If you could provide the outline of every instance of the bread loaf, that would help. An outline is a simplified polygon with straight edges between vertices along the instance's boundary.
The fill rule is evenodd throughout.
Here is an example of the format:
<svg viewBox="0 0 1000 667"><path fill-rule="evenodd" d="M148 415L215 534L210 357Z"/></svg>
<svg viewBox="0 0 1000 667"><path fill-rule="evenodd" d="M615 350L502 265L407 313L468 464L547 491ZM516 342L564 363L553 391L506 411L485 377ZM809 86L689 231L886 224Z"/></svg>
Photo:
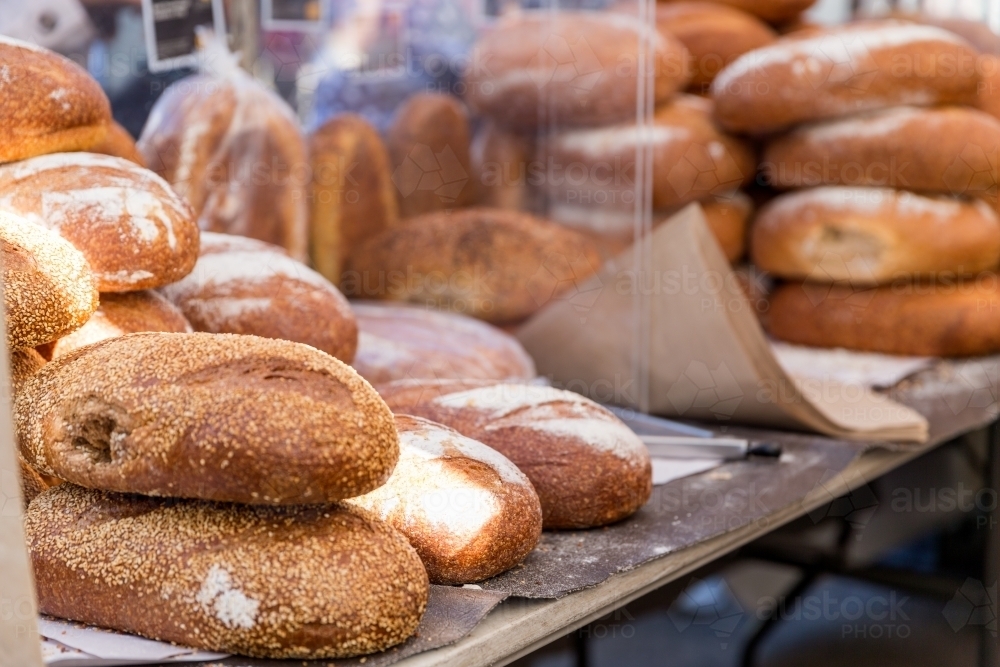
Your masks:
<svg viewBox="0 0 1000 667"><path fill-rule="evenodd" d="M768 183L783 188L836 184L856 186L884 186L997 199L998 152L1000 148L1000 120L982 111L966 107L943 107L928 109L912 107L898 107L798 128L771 143L764 154L762 172Z"/></svg>
<svg viewBox="0 0 1000 667"><path fill-rule="evenodd" d="M399 533L362 511L338 506L257 507L113 494L64 484L37 497L26 512L26 536L42 613L207 650L237 653L262 658L341 658L382 651L412 636L427 605L428 579L416 553Z"/></svg>
<svg viewBox="0 0 1000 667"><path fill-rule="evenodd" d="M8 345L11 350L30 348L49 342L83 325L99 305L96 282L82 253L54 232L37 226L18 216L0 210L0 266L3 272L3 295L6 312Z"/></svg>
<svg viewBox="0 0 1000 667"><path fill-rule="evenodd" d="M436 93L421 93L409 97L397 111L387 133L386 143L390 155L392 170L392 181L398 194L400 217L407 218L426 213L470 205L475 202L477 184L471 179L470 148L470 131L468 114L463 104L451 95Z"/></svg>
<svg viewBox="0 0 1000 667"><path fill-rule="evenodd" d="M0 80L3 90L0 100L0 163L11 162L49 153L91 149L103 140L111 120L110 104L99 84L82 68L63 56L28 43L0 36Z"/></svg>
<svg viewBox="0 0 1000 667"><path fill-rule="evenodd" d="M769 44L777 40L777 32L761 20L744 10L710 2L670 2L658 4L656 10L656 22L659 29L678 39L688 49L693 65L690 86L696 90L705 90L722 68L746 52Z"/></svg>
<svg viewBox="0 0 1000 667"><path fill-rule="evenodd" d="M780 23L794 19L816 2L816 0L710 0L711 2L739 9L753 14L769 22ZM675 0L658 0L666 3L671 4Z"/></svg>
<svg viewBox="0 0 1000 667"><path fill-rule="evenodd" d="M358 114L342 114L331 119L315 131L308 140L313 174L311 197L311 256L316 270L334 285L339 283L344 259L358 244L397 223L399 213L388 153L377 131Z"/></svg>
<svg viewBox="0 0 1000 667"><path fill-rule="evenodd" d="M495 323L510 323L522 320L593 274L601 261L593 242L556 224L520 212L483 208L475 208L418 216L370 240L349 259L342 287L349 296L373 299L407 301L465 313Z"/></svg>
<svg viewBox="0 0 1000 667"><path fill-rule="evenodd" d="M783 39L771 45L746 53L720 72L713 82L711 89L718 121L729 131L756 134L774 132L798 123L840 117L861 112L908 104L922 106L974 103L980 78L976 68L976 52L968 43L950 32L930 26L871 23L834 29L818 35Z"/></svg>
<svg viewBox="0 0 1000 667"><path fill-rule="evenodd" d="M629 428L605 408L575 393L543 386L499 384L445 395L407 408L407 412L447 425L466 436L490 446L508 458L531 480L540 499L545 529L577 529L609 524L633 514L649 499L652 485L650 458L645 445Z"/></svg>
<svg viewBox="0 0 1000 667"><path fill-rule="evenodd" d="M400 379L484 379L497 381L508 379L531 379L536 375L533 360L514 337L481 321L458 314L429 310L412 306L356 302L352 305L360 330L358 351L352 364L357 371L377 388L386 383Z"/></svg>
<svg viewBox="0 0 1000 667"><path fill-rule="evenodd" d="M82 327L39 349L50 359L62 357L80 348L109 338L121 336L130 333L149 332L188 333L193 330L178 308L156 292L149 291L101 294L99 308Z"/></svg>
<svg viewBox="0 0 1000 667"><path fill-rule="evenodd" d="M171 85L155 104L137 144L148 166L162 176L194 207L201 229L251 237L284 247L295 260L307 261L309 164L307 148L293 111L279 98L234 66L226 77L198 74Z"/></svg>
<svg viewBox="0 0 1000 667"><path fill-rule="evenodd" d="M391 412L367 383L344 363L305 345L249 336L206 334L139 333L108 339L50 362L27 382L14 407L18 439L26 460L38 470L87 487L155 495L262 504L324 503L369 492L388 479L399 453Z"/></svg>
<svg viewBox="0 0 1000 667"><path fill-rule="evenodd" d="M533 549L541 534L542 514L537 494L528 479L514 464L493 449L443 426L420 418L398 415L395 422L400 436L400 460L388 482L372 492L344 502L368 510L401 532L417 551L433 584L459 584L476 582L499 574L517 565Z"/></svg>
<svg viewBox="0 0 1000 667"><path fill-rule="evenodd" d="M198 232L190 207L171 190L168 184L151 172L123 159L90 153L62 153L43 156L0 167L0 205L38 224L57 231L84 254L103 292L134 291L153 288L178 280L190 272L197 258Z"/></svg>
<svg viewBox="0 0 1000 667"><path fill-rule="evenodd" d="M474 45L465 79L466 99L473 111L491 118L503 126L531 130L539 127L572 126L580 127L622 122L634 118L638 104L640 43L649 43L652 49L653 88L649 93L655 102L663 102L690 80L686 49L674 38L660 33L636 18L622 13L560 10L527 12L502 19Z"/></svg>
<svg viewBox="0 0 1000 667"><path fill-rule="evenodd" d="M985 355L1000 352L1000 291L997 274L990 273L965 281L945 281L922 284L901 284L865 289L842 285L825 285L790 283L778 287L772 294L767 322L769 332L775 337L789 342L820 347L835 347L890 354L953 357Z"/></svg>
<svg viewBox="0 0 1000 667"><path fill-rule="evenodd" d="M248 238L203 232L200 255L194 270L185 279L162 288L161 292L180 309L195 330L204 332L246 334L305 343L348 363L353 359L357 346L357 325L348 303L339 290L319 274L284 254L280 248Z"/></svg>
<svg viewBox="0 0 1000 667"><path fill-rule="evenodd" d="M116 122L111 122L104 140L92 148L90 152L126 159L142 167L146 167L145 161L138 149L135 141L126 129Z"/></svg>
<svg viewBox="0 0 1000 667"><path fill-rule="evenodd" d="M10 357L11 389L11 396L15 399L28 379L44 366L45 360L40 354L33 349L28 349L13 351ZM53 478L43 477L25 461L23 457L18 453L18 461L24 508L28 505L35 497L58 481Z"/></svg>
<svg viewBox="0 0 1000 667"><path fill-rule="evenodd" d="M733 264L742 258L746 252L749 221L754 209L752 200L744 193L740 192L730 198L725 197L713 198L700 203L708 226L727 259Z"/></svg>
<svg viewBox="0 0 1000 667"><path fill-rule="evenodd" d="M428 403L435 399L445 395L469 390L495 386L503 383L493 379L450 379L428 378L415 379L407 378L393 381L378 385L377 390L382 398L395 414L409 414L411 408Z"/></svg>
<svg viewBox="0 0 1000 667"><path fill-rule="evenodd" d="M471 144L471 163L478 190L478 205L515 210L531 210L533 203L533 190L529 181L531 164L535 151L533 137L509 131L487 119L481 122Z"/></svg>
<svg viewBox="0 0 1000 667"><path fill-rule="evenodd" d="M982 55L979 60L982 77L977 93L976 107L996 118L1000 118L1000 57L989 55Z"/></svg>
<svg viewBox="0 0 1000 667"><path fill-rule="evenodd" d="M927 197L908 192L882 188L851 188L831 186L793 192L777 198L761 209L754 223L751 242L752 259L759 268L783 278L827 282L848 281L855 285L883 284L920 277L953 278L995 268L1000 264L1000 217L983 202Z"/></svg>

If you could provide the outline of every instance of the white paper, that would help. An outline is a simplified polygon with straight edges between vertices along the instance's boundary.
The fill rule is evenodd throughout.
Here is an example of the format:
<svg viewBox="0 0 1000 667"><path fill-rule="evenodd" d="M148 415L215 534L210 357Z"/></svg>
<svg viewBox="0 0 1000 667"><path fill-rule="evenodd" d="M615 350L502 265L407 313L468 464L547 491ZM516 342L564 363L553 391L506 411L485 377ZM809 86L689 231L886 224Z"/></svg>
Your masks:
<svg viewBox="0 0 1000 667"><path fill-rule="evenodd" d="M851 351L843 349L826 349L794 345L778 341L770 341L772 350L779 363L788 374L798 378L826 381L832 380L845 385L860 385L869 388L890 388L907 377L932 365L935 359L928 357L910 357Z"/></svg>
<svg viewBox="0 0 1000 667"><path fill-rule="evenodd" d="M722 465L723 461L719 459L687 459L652 457L653 485L661 485L672 481L703 472Z"/></svg>
<svg viewBox="0 0 1000 667"><path fill-rule="evenodd" d="M45 664L52 667L72 667L76 666L99 667L117 665L135 665L166 662L189 662L225 659L229 654L207 652L143 638L136 636L59 620L40 618L39 630L44 639L42 647Z"/></svg>

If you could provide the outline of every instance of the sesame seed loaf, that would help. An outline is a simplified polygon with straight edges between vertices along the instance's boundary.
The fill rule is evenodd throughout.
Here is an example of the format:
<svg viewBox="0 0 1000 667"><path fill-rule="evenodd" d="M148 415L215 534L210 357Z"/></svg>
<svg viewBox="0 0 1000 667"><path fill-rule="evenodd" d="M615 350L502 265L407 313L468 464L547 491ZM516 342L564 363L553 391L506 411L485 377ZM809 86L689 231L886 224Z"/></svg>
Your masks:
<svg viewBox="0 0 1000 667"><path fill-rule="evenodd" d="M536 374L533 360L513 336L484 322L466 316L405 305L355 302L352 306L360 330L358 351L352 364L357 371L377 388L386 383L404 378L471 379L488 379L497 381L507 379L532 379Z"/></svg>
<svg viewBox="0 0 1000 667"><path fill-rule="evenodd" d="M190 333L192 328L178 308L155 291L101 294L98 309L82 327L59 339L38 349L49 359L58 358L82 347L113 337L121 336L129 333L150 332Z"/></svg>
<svg viewBox="0 0 1000 667"><path fill-rule="evenodd" d="M260 507L115 494L64 484L37 497L26 512L26 536L42 613L202 649L267 658L342 658L377 652L402 642L413 634L426 607L429 590L427 576L417 554L402 535L364 511L335 505Z"/></svg>
<svg viewBox="0 0 1000 667"><path fill-rule="evenodd" d="M600 256L595 243L577 232L522 212L487 208L471 208L425 214L412 218L366 242L348 260L342 287L350 297L411 302L464 313L494 323L513 323L521 321L567 290L590 277L600 267Z"/></svg>
<svg viewBox="0 0 1000 667"><path fill-rule="evenodd" d="M0 205L38 224L56 231L84 253L97 279L100 292L135 291L157 287L179 279L190 272L197 258L198 232L190 207L157 175L124 159L91 153L62 153L38 157L0 167Z"/></svg>
<svg viewBox="0 0 1000 667"><path fill-rule="evenodd" d="M126 159L142 167L146 167L145 161L138 149L135 140L127 130L115 121L108 126L108 131L104 140L92 148L90 152Z"/></svg>
<svg viewBox="0 0 1000 667"><path fill-rule="evenodd" d="M67 58L32 44L0 36L0 163L20 160L49 153L90 149L103 140L111 120L110 104L99 84L82 68Z"/></svg>
<svg viewBox="0 0 1000 667"><path fill-rule="evenodd" d="M385 482L398 458L398 443L391 412L367 382L338 360L306 345L251 336L220 334L139 333L108 339L50 362L27 382L15 405L16 433L26 460L40 471L87 487L152 495L264 504L323 503L366 493Z"/></svg>
<svg viewBox="0 0 1000 667"><path fill-rule="evenodd" d="M10 356L11 394L15 399L28 379L45 365L45 359L33 349L28 349L13 351ZM40 493L51 486L60 482L56 479L51 477L43 477L25 461L19 452L17 457L20 471L24 506Z"/></svg>
<svg viewBox="0 0 1000 667"><path fill-rule="evenodd" d="M508 459L494 450L441 425L416 417L396 415L396 424L400 437L400 460L386 484L369 493L344 502L368 510L401 532L417 551L433 584L459 584L476 582L499 574L517 565L533 549L541 534L542 515L538 497L528 478Z"/></svg>
<svg viewBox="0 0 1000 667"><path fill-rule="evenodd" d="M244 237L202 232L201 252L194 270L182 280L161 289L161 293L178 306L195 330L204 332L246 334L305 343L348 363L354 358L358 342L357 324L348 302L335 286L318 273L290 257L279 247Z"/></svg>
<svg viewBox="0 0 1000 667"><path fill-rule="evenodd" d="M0 210L0 263L3 273L3 292L6 311L8 344L11 350L30 348L50 342L83 325L98 306L97 284L84 255L56 233L33 224L16 215Z"/></svg>
<svg viewBox="0 0 1000 667"><path fill-rule="evenodd" d="M627 426L605 408L578 394L545 386L499 384L444 395L404 408L406 412L449 426L464 435L492 447L511 460L531 481L540 499L545 529L579 529L609 524L633 514L648 500L652 489L651 461L645 445Z"/></svg>

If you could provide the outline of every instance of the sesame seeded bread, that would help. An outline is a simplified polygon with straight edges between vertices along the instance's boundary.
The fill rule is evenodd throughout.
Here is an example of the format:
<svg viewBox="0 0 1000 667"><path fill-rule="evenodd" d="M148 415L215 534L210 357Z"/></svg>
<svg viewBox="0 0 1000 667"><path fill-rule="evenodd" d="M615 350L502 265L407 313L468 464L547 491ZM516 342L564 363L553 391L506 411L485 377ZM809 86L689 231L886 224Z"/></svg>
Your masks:
<svg viewBox="0 0 1000 667"><path fill-rule="evenodd" d="M305 343L348 363L354 358L358 342L357 324L348 302L336 287L321 275L290 257L279 247L244 237L206 232L202 232L200 255L193 271L183 279L161 289L161 293L179 308L195 330L204 332L246 334Z"/></svg>
<svg viewBox="0 0 1000 667"><path fill-rule="evenodd" d="M398 459L398 440L390 411L368 383L342 362L311 347L292 342L225 334L137 333L102 341L50 362L26 383L14 406L18 440L26 460L38 470L87 487L155 495L262 504L323 503L363 494L383 484Z"/></svg>
<svg viewBox="0 0 1000 667"><path fill-rule="evenodd" d="M376 652L400 643L413 634L426 607L429 590L427 576L415 551L398 532L361 510L332 505L281 507L260 507L114 494L63 484L38 496L28 509L24 523L42 613L203 649L267 658L341 658Z"/></svg>
<svg viewBox="0 0 1000 667"><path fill-rule="evenodd" d="M82 347L113 337L121 336L129 333L150 332L190 333L192 328L178 308L155 291L101 294L98 309L82 327L39 349L49 359L58 358Z"/></svg>
<svg viewBox="0 0 1000 667"><path fill-rule="evenodd" d="M0 163L20 160L39 155L64 151L89 150L104 139L111 117L110 104L99 84L82 68L67 58L32 44L0 36Z"/></svg>
<svg viewBox="0 0 1000 667"><path fill-rule="evenodd" d="M6 309L8 346L13 350L30 348L50 342L83 325L99 305L96 281L83 254L55 232L39 227L18 216L0 210L0 265L3 271L4 303Z"/></svg>
<svg viewBox="0 0 1000 667"><path fill-rule="evenodd" d="M31 376L44 366L45 360L39 353L29 348L24 350L12 351L10 358L11 388L12 395L16 398L24 384ZM25 508L34 497L52 485L59 483L55 478L43 477L24 460L23 456L18 453L18 459L24 504Z"/></svg>
<svg viewBox="0 0 1000 667"><path fill-rule="evenodd" d="M497 575L517 565L533 549L541 534L542 515L538 497L528 478L508 459L494 450L441 425L416 417L396 415L396 424L400 437L400 460L388 482L377 490L344 502L369 510L403 533L420 555L432 583L445 584L471 583Z"/></svg>
<svg viewBox="0 0 1000 667"><path fill-rule="evenodd" d="M423 403L406 407L405 411L451 427L463 435L488 445L510 459L531 481L540 499L545 529L579 529L609 524L633 514L648 500L652 489L651 459L645 445L624 423L600 405L575 393L543 386L501 384L443 395Z"/></svg>
<svg viewBox="0 0 1000 667"><path fill-rule="evenodd" d="M191 271L197 258L198 230L190 207L156 174L121 158L91 153L62 153L38 157L0 167L0 205L40 225L55 230L83 253L97 278L100 292L122 292L154 288L177 280Z"/></svg>

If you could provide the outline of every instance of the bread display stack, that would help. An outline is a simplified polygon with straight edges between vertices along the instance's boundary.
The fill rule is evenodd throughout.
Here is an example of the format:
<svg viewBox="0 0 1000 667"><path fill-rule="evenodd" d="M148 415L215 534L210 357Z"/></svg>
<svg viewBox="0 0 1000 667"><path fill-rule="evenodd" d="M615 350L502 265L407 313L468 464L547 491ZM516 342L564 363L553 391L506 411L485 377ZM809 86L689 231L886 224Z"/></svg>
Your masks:
<svg viewBox="0 0 1000 667"><path fill-rule="evenodd" d="M997 214L997 184L983 175L993 173L1000 140L1000 121L973 107L980 79L975 65L977 53L965 40L938 27L876 20L786 39L746 54L720 73L712 87L718 121L729 130L768 138L760 173L767 183L787 192L770 201L756 216L751 235L751 258L758 267L785 281L772 295L767 325L773 336L794 343L901 354L951 356L984 354L1000 350L997 322L1000 292L994 272L1000 262L1000 219ZM955 62L953 71L916 69L917 61Z"/></svg>

